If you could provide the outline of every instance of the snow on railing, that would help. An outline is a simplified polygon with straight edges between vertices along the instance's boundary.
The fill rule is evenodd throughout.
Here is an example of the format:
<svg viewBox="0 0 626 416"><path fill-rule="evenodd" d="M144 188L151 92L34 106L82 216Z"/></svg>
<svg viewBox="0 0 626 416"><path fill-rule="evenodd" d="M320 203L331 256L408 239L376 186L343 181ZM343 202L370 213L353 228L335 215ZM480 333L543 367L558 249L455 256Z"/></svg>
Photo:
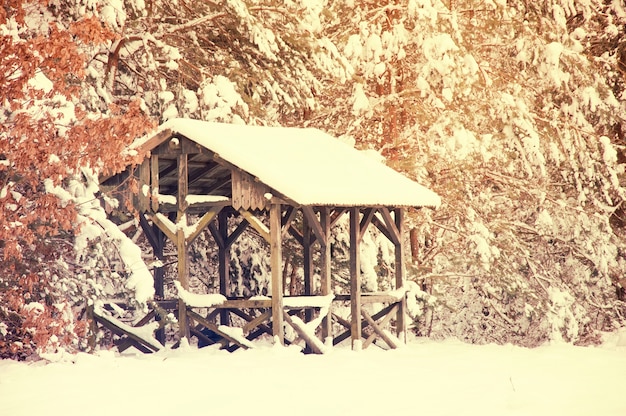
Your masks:
<svg viewBox="0 0 626 416"><path fill-rule="evenodd" d="M184 289L179 281L174 281L175 286L178 292L179 297L187 306L194 307L211 307L223 304L227 300L226 297L220 294L198 294L192 293Z"/></svg>

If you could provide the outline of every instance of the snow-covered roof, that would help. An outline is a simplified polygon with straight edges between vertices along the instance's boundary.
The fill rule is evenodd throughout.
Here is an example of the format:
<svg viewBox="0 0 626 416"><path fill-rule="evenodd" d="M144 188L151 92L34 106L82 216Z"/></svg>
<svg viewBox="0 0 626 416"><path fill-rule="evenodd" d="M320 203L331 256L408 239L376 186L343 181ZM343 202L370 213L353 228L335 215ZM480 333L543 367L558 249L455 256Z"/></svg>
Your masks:
<svg viewBox="0 0 626 416"><path fill-rule="evenodd" d="M284 196L301 205L353 206L438 207L441 201L437 194L362 152L318 129L253 126L228 124L186 119L172 119L161 125L158 133L169 129L173 135L178 134L217 154L222 159L254 176L261 182ZM144 141L135 143L135 147L143 148Z"/></svg>

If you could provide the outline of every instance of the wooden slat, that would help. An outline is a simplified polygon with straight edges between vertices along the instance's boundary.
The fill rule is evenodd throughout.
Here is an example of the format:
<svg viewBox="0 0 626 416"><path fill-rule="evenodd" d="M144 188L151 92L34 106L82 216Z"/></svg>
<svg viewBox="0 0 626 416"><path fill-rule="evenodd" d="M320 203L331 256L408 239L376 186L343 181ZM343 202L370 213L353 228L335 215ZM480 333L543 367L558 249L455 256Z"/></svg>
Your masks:
<svg viewBox="0 0 626 416"><path fill-rule="evenodd" d="M265 196L269 191L269 188L246 172L239 169L233 169L231 173L232 187L232 205L235 209L252 210L265 210L269 201Z"/></svg>
<svg viewBox="0 0 626 416"><path fill-rule="evenodd" d="M283 316L283 310L282 261L282 244L281 209L281 205L277 204L272 204L270 208L270 256L271 278L272 308L272 320L273 336L282 345L284 345Z"/></svg>

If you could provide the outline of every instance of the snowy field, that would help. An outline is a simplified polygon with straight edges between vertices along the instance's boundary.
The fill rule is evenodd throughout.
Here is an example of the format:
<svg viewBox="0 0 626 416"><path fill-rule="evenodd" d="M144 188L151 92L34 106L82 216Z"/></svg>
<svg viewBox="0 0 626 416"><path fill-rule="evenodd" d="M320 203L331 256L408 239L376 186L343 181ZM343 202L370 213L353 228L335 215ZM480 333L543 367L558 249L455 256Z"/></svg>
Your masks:
<svg viewBox="0 0 626 416"><path fill-rule="evenodd" d="M339 347L325 356L303 355L293 348L265 347L231 354L207 348L171 350L152 355L118 355L108 351L93 355L82 354L47 364L0 361L0 415L230 415L446 415L619 416L626 416L626 347L613 336L603 347L588 348L558 345L529 349L510 346L474 346L455 341L442 342L414 340L402 349L387 352L372 348L358 353Z"/></svg>

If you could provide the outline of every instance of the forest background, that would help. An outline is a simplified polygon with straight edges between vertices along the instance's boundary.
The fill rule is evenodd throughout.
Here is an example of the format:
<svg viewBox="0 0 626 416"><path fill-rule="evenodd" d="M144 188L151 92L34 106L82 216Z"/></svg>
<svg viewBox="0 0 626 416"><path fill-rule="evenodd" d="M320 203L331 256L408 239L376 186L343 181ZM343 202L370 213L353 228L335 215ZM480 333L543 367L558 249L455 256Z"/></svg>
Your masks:
<svg viewBox="0 0 626 416"><path fill-rule="evenodd" d="M437 192L444 200L440 209L409 212L411 264L407 274L412 290L411 313L416 334L438 338L455 337L473 343L497 342L533 346L552 340L586 345L598 342L602 333L625 325L626 215L625 197L626 11L623 0L444 0L220 0L32 0L7 0L0 9L0 356L22 359L40 351L61 347L72 350L93 348L87 322L79 315L86 302L122 293L140 303L147 301L127 264L119 261L121 237L102 213L116 203L97 189L97 175L118 171L135 157L125 146L169 118L184 117L236 123L317 127L362 149L377 150L387 164ZM363 271L370 290L384 285L386 248L373 236L365 249L372 250L382 263ZM247 273L261 291L267 266L261 256L249 256L246 264L234 264L233 270ZM204 247L195 254L201 260L211 255ZM340 256L342 239L338 232L335 246ZM253 251L257 244L252 238L245 243ZM289 265L297 276L297 260Z"/></svg>

